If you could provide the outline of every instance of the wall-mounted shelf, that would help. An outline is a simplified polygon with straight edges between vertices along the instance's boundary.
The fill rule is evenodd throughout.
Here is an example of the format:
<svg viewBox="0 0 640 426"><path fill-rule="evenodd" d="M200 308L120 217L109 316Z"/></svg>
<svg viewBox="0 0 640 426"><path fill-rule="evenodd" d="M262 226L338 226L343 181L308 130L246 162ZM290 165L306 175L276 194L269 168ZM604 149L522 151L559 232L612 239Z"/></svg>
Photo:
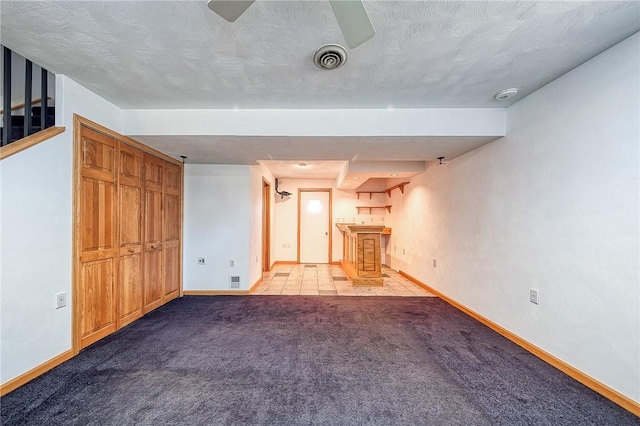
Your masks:
<svg viewBox="0 0 640 426"><path fill-rule="evenodd" d="M403 182L388 188L383 192L386 192L389 197L391 196L391 192L395 189L400 189L401 193L404 193L404 189L405 185L409 184L411 182Z"/></svg>
<svg viewBox="0 0 640 426"><path fill-rule="evenodd" d="M356 191L357 196L358 200L360 198L360 194L369 194L369 198L372 199L372 195L375 194L382 194L386 193L389 197L391 196L391 192L395 189L400 189L401 192L404 193L404 189L405 185L409 184L411 182L402 182L386 189L382 191Z"/></svg>
<svg viewBox="0 0 640 426"><path fill-rule="evenodd" d="M385 191L356 191L357 196L358 200L360 198L360 194L369 194L371 200L372 197L372 194L383 194L387 192Z"/></svg>
<svg viewBox="0 0 640 426"><path fill-rule="evenodd" d="M359 215L361 210L367 210L370 215L372 211L374 209L386 209L390 214L392 205L387 205L385 206L356 206L356 208Z"/></svg>

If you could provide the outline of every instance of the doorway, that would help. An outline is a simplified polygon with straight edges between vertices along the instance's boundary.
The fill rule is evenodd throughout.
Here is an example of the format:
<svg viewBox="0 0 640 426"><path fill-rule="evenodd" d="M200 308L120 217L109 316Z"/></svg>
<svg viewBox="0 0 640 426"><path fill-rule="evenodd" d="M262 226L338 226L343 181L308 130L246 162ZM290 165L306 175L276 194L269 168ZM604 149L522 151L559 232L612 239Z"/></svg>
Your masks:
<svg viewBox="0 0 640 426"><path fill-rule="evenodd" d="M332 216L331 212L332 208L332 189L298 189L298 263L315 263L322 264L331 263L331 251L332 239L331 226Z"/></svg>
<svg viewBox="0 0 640 426"><path fill-rule="evenodd" d="M262 199L262 207L263 205L262 214L262 272L268 272L271 268L270 254L271 214L271 185L267 180L263 178Z"/></svg>

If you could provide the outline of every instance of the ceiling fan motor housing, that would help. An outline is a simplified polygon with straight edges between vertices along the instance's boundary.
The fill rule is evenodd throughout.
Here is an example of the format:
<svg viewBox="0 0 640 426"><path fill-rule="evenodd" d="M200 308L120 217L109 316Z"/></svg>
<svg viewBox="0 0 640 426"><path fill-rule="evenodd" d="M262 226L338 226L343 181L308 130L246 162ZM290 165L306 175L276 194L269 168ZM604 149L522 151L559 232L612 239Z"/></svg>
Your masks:
<svg viewBox="0 0 640 426"><path fill-rule="evenodd" d="M322 69L329 70L335 69L341 67L347 61L347 52L345 48L336 44L329 44L319 47L314 53L313 58L315 65Z"/></svg>

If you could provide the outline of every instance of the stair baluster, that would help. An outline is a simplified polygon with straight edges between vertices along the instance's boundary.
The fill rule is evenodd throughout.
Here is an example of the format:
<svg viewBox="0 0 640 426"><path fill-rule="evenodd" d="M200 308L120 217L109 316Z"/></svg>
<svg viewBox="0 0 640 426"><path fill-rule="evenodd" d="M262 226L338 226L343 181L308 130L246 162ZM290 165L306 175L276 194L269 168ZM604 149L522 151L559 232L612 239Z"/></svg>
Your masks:
<svg viewBox="0 0 640 426"><path fill-rule="evenodd" d="M41 72L41 107L40 126L40 130L44 130L47 126L46 120L47 120L48 111L47 107L48 103L48 73L46 69L42 67Z"/></svg>
<svg viewBox="0 0 640 426"><path fill-rule="evenodd" d="M3 118L3 129L4 129L0 146L5 146L11 142L11 67L12 51L6 47L3 47L3 107L4 111Z"/></svg>
<svg viewBox="0 0 640 426"><path fill-rule="evenodd" d="M27 59L25 63L25 89L24 128L24 132L23 134L25 137L32 134L32 94L33 90L32 71L32 62Z"/></svg>

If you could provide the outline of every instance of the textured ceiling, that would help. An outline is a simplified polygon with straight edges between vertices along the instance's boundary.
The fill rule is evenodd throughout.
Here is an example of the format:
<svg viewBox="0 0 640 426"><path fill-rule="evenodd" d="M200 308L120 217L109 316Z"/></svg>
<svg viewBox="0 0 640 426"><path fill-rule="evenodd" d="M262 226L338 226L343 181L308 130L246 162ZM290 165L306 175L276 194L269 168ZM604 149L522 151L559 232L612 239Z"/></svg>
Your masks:
<svg viewBox="0 0 640 426"><path fill-rule="evenodd" d="M639 2L580 1L364 1L377 33L373 39L350 51L347 65L332 71L321 71L312 64L313 50L326 43L345 43L328 1L257 1L234 23L226 22L207 8L205 0L191 1L1 1L1 43L57 73L63 73L122 108L327 108L426 107L502 107L516 101L639 30ZM511 101L499 103L493 97L497 91L517 86L521 93Z"/></svg>
<svg viewBox="0 0 640 426"><path fill-rule="evenodd" d="M332 71L320 71L312 62L313 51L325 43L345 43L328 1L256 1L235 23L228 23L208 9L205 1L0 1L0 39L2 44L45 67L69 77L123 109L242 108L500 108L508 106L636 32L640 30L640 3L636 1L364 1L377 35L356 49L349 49L347 65ZM494 138L473 137L453 138L422 137L408 138L317 138L153 135L137 138L171 155L187 155L191 163L255 164L256 160L310 161L336 160L349 161L432 160L439 156L453 158L489 142ZM511 100L499 102L493 98L500 89L518 87L521 92Z"/></svg>

